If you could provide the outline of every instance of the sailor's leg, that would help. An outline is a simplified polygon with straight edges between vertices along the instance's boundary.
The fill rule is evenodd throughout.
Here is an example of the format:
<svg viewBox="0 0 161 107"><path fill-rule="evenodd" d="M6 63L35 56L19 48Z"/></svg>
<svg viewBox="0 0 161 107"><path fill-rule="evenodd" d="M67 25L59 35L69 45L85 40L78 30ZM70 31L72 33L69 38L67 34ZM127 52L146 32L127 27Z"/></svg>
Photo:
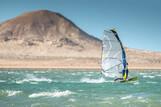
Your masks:
<svg viewBox="0 0 161 107"><path fill-rule="evenodd" d="M123 74L123 79L126 80L127 78L127 70L122 70L124 71Z"/></svg>
<svg viewBox="0 0 161 107"><path fill-rule="evenodd" d="M128 79L128 72L129 72L127 68L126 73L126 79Z"/></svg>
<svg viewBox="0 0 161 107"><path fill-rule="evenodd" d="M123 68L122 72L122 76L123 78L125 74L125 70Z"/></svg>

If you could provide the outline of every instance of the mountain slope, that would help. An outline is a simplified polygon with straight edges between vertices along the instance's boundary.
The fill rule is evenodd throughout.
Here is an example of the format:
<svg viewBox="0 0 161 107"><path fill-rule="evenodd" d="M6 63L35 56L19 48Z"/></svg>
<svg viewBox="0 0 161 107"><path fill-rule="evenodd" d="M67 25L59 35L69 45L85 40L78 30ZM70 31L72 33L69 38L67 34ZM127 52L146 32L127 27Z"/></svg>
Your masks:
<svg viewBox="0 0 161 107"><path fill-rule="evenodd" d="M1 49L0 56L4 58L7 54L7 57L14 58L24 58L31 57L31 58L39 56L40 57L45 57L49 56L58 57L56 56L65 57L96 57L100 49L101 44L100 40L92 36L91 36L79 28L72 22L71 21L60 14L46 10L39 10L41 11L36 11L23 14L17 17L12 19L5 22L0 25L0 33ZM95 54L90 54L92 53L97 53Z"/></svg>
<svg viewBox="0 0 161 107"><path fill-rule="evenodd" d="M1 24L0 29L0 35L1 39L7 40L18 39L31 40L29 41L34 40L41 41L55 39L59 39L64 37L71 38L75 38L75 40L84 40L82 39L98 41L99 40L89 35L85 32L80 29L73 23L68 19L61 15L61 14L53 12L46 10L39 10L41 11L36 11L23 14L13 19L7 21Z"/></svg>

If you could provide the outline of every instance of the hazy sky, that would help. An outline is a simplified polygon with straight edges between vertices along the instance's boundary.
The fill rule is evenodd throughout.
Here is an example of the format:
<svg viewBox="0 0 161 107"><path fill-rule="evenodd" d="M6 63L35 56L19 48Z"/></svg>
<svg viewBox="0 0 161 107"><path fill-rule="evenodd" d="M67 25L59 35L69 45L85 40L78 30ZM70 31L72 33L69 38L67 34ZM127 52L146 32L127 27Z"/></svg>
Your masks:
<svg viewBox="0 0 161 107"><path fill-rule="evenodd" d="M72 21L77 25L83 30L88 33L101 39L102 39L103 31L107 28L116 28L119 34L120 38L125 46L132 48L144 49L149 50L161 51L161 0L0 0L0 22L2 22L9 19L19 15L25 12L36 10L44 9L53 11L61 13L63 15Z"/></svg>

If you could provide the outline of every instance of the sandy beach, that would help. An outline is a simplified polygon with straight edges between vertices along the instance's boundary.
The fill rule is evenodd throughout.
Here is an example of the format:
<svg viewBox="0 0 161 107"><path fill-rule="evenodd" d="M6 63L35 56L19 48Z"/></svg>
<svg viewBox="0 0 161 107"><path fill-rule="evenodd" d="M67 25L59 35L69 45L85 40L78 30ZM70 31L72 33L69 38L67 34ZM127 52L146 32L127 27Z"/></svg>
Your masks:
<svg viewBox="0 0 161 107"><path fill-rule="evenodd" d="M0 68L3 69L75 69L94 70L101 70L101 60L98 58L81 58L53 58L55 59L45 60L30 60L32 59L24 60L20 60L0 59ZM159 70L161 69L160 64L144 64L132 63L134 64L129 63L129 69L134 70L138 70L136 69L143 70Z"/></svg>
<svg viewBox="0 0 161 107"><path fill-rule="evenodd" d="M54 58L56 59L46 60L28 60L30 59L26 60L11 60L7 59L9 60L4 59L2 60L1 58L0 63L0 68L7 68L5 69L10 68L22 68L39 69L51 69L49 68L58 69L99 69L101 68L99 63L101 62L97 61L100 59L93 59L87 58L87 59L71 58Z"/></svg>

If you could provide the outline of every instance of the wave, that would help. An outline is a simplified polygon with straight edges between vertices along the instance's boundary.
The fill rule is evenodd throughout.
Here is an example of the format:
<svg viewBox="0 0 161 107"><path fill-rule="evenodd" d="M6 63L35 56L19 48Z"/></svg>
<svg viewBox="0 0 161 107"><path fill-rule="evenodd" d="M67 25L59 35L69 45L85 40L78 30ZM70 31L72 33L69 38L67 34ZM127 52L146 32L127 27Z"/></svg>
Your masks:
<svg viewBox="0 0 161 107"><path fill-rule="evenodd" d="M148 103L148 99L143 97L139 97L141 96L137 97L138 101L144 103Z"/></svg>
<svg viewBox="0 0 161 107"><path fill-rule="evenodd" d="M70 74L74 76L80 75L82 74L75 72Z"/></svg>
<svg viewBox="0 0 161 107"><path fill-rule="evenodd" d="M7 74L20 74L20 72L14 71L7 71Z"/></svg>
<svg viewBox="0 0 161 107"><path fill-rule="evenodd" d="M158 82L151 81L147 81L146 83L153 84L157 84Z"/></svg>
<svg viewBox="0 0 161 107"><path fill-rule="evenodd" d="M18 91L9 90L5 91L8 93L8 96L14 96L18 94L22 93L22 91Z"/></svg>
<svg viewBox="0 0 161 107"><path fill-rule="evenodd" d="M102 101L98 102L101 104L105 104L112 105L113 104L112 101Z"/></svg>
<svg viewBox="0 0 161 107"><path fill-rule="evenodd" d="M139 73L139 75L147 75L147 73L141 73L143 72Z"/></svg>
<svg viewBox="0 0 161 107"><path fill-rule="evenodd" d="M129 99L133 97L132 95L127 95L129 96L122 97L119 99L126 100L124 99Z"/></svg>
<svg viewBox="0 0 161 107"><path fill-rule="evenodd" d="M72 98L68 100L71 102L75 102L77 100Z"/></svg>
<svg viewBox="0 0 161 107"><path fill-rule="evenodd" d="M75 93L68 90L65 91L61 91L49 92L44 92L34 93L30 95L29 94L29 98L33 98L42 97L58 97L67 96Z"/></svg>
<svg viewBox="0 0 161 107"><path fill-rule="evenodd" d="M33 71L33 73L42 73L43 74L44 73L48 73L50 71L45 70L47 71Z"/></svg>
<svg viewBox="0 0 161 107"><path fill-rule="evenodd" d="M99 83L110 82L114 82L111 80L112 81L107 81L102 77L97 79L86 78L82 78L80 81L84 83Z"/></svg>
<svg viewBox="0 0 161 107"><path fill-rule="evenodd" d="M139 99L144 99L144 98L140 96L136 98L138 99L141 100Z"/></svg>
<svg viewBox="0 0 161 107"><path fill-rule="evenodd" d="M157 76L161 77L161 74L157 75Z"/></svg>
<svg viewBox="0 0 161 107"><path fill-rule="evenodd" d="M30 107L42 107L41 103L34 103L30 105L32 106Z"/></svg>
<svg viewBox="0 0 161 107"><path fill-rule="evenodd" d="M144 75L143 78L152 78L150 79L155 78L155 76L149 75Z"/></svg>
<svg viewBox="0 0 161 107"><path fill-rule="evenodd" d="M17 95L23 92L21 91L9 90L2 90L0 93L0 95L4 96L8 96L8 97Z"/></svg>
<svg viewBox="0 0 161 107"><path fill-rule="evenodd" d="M100 104L110 104L111 105L112 104L112 100L114 100L114 97L106 97L108 98L103 98L101 102L100 100Z"/></svg>
<svg viewBox="0 0 161 107"><path fill-rule="evenodd" d="M137 81L138 82L133 82L134 85L138 85L141 84Z"/></svg>
<svg viewBox="0 0 161 107"><path fill-rule="evenodd" d="M5 82L7 81L4 80L0 80L0 83Z"/></svg>
<svg viewBox="0 0 161 107"><path fill-rule="evenodd" d="M21 84L25 82L30 82L32 84L37 84L37 82L46 82L51 83L52 81L53 80L43 77L39 77L39 78L33 75L29 74L28 74L26 78L22 80L17 80L16 82L17 84Z"/></svg>

